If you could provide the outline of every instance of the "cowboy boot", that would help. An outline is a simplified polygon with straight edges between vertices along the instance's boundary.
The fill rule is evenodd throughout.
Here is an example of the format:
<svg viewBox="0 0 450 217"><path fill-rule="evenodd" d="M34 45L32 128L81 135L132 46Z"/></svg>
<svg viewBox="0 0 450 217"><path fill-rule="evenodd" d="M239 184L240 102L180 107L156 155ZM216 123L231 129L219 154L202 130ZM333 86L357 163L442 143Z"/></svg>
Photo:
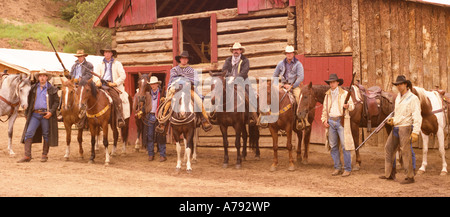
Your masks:
<svg viewBox="0 0 450 217"><path fill-rule="evenodd" d="M30 162L31 160L31 152L32 138L30 138L24 141L24 148L25 152L24 154L25 156L21 159L18 161L16 162L19 163Z"/></svg>
<svg viewBox="0 0 450 217"><path fill-rule="evenodd" d="M121 104L117 104L117 106L115 106L116 110L117 118L116 116L117 120L117 125L119 128L123 128L125 126L125 122L123 116L123 111L122 106Z"/></svg>
<svg viewBox="0 0 450 217"><path fill-rule="evenodd" d="M48 159L48 155L47 157L49 150L49 142L45 140L44 139L43 146L43 150L41 160L41 162L46 162Z"/></svg>

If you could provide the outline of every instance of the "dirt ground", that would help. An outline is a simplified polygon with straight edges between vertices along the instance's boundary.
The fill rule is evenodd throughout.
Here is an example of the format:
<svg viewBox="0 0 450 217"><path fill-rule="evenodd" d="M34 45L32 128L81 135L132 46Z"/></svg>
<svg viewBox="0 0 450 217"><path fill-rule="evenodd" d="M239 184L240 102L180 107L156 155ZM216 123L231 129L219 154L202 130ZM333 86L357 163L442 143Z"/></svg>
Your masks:
<svg viewBox="0 0 450 217"><path fill-rule="evenodd" d="M280 161L278 171L270 172L269 168L272 162L273 150L268 148L262 149L261 160L255 160L251 151L239 170L235 168L236 151L234 147L229 149L230 164L227 169L222 168L223 148L198 147L198 161L193 166L193 173L187 174L184 169L179 173L175 172L176 154L175 145L167 145L167 162L148 161L146 152L135 152L132 146L127 146L126 152L122 153L120 144L118 151L119 155L113 157L110 166L104 166L104 148L102 147L97 155L95 164L88 164L90 152L90 137L87 131L84 135L84 159L79 158L78 145L72 142L70 161L64 161L65 146L65 130L60 130L59 146L50 149L49 161L45 163L39 162L42 149L42 144L34 144L32 150L33 160L29 163L16 163L23 155L23 145L19 143L25 120L22 116L15 123L13 146L16 156L11 158L7 151L7 123L0 124L3 139L0 146L0 196L7 197L114 197L153 197L157 196L172 197L183 197L188 196L197 197L210 196L263 197L267 196L280 197L361 197L450 197L448 189L450 182L450 176L439 176L441 165L438 151L434 149L429 151L428 173L416 177L416 183L408 185L401 185L397 182L378 179L384 170L384 148L367 146L362 149L363 164L361 171L354 171L350 177L332 177L332 158L322 145L312 145L310 149L309 165L296 164L296 171L291 172L287 170L288 164L287 149L279 151ZM415 149L418 167L422 158L422 150ZM404 177L403 170L398 173L397 178L401 181ZM446 156L450 156L450 151L446 150ZM72 141L76 139L74 135Z"/></svg>

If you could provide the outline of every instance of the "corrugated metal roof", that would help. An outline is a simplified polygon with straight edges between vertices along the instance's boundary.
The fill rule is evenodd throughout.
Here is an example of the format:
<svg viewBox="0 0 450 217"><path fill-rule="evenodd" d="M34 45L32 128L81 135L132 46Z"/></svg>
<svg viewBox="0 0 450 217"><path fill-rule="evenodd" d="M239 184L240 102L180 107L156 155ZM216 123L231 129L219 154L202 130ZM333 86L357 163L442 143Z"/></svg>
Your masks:
<svg viewBox="0 0 450 217"><path fill-rule="evenodd" d="M64 71L54 52L42 51L29 50L11 49L0 48L0 64L1 64L27 74L33 73L44 69L50 72L55 73L59 73ZM72 53L58 53L66 69L70 71L71 67L77 59ZM89 55L86 59L94 65L94 68L103 60L103 56L99 56Z"/></svg>

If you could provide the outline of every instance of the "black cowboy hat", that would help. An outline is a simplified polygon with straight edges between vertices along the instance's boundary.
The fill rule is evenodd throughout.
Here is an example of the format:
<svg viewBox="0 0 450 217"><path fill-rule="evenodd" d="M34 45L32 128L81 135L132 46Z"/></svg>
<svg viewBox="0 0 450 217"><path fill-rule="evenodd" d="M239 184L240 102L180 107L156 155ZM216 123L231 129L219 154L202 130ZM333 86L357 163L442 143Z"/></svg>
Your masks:
<svg viewBox="0 0 450 217"><path fill-rule="evenodd" d="M398 75L395 82L391 83L394 85L397 85L405 83L408 83L409 79L408 81L404 75Z"/></svg>
<svg viewBox="0 0 450 217"><path fill-rule="evenodd" d="M182 53L180 55L176 56L175 55L175 60L179 63L180 63L180 59L181 57L185 57L189 59L190 62L192 59L191 55L190 57L188 51L182 51Z"/></svg>
<svg viewBox="0 0 450 217"><path fill-rule="evenodd" d="M332 81L337 81L339 82L339 86L343 84L343 79L339 78L338 78L337 74L333 74L335 73L329 75L329 79L324 81L328 84Z"/></svg>
<svg viewBox="0 0 450 217"><path fill-rule="evenodd" d="M105 51L110 51L112 52L114 57L118 56L117 55L117 51L113 49L112 48L110 45L107 46L104 48L100 50L100 52L103 56Z"/></svg>

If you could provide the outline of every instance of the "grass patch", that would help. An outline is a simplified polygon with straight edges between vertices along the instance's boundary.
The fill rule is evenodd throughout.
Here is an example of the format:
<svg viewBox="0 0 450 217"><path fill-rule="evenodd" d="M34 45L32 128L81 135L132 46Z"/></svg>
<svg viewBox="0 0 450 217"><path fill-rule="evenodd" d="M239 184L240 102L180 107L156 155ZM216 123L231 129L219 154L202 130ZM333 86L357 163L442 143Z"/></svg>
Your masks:
<svg viewBox="0 0 450 217"><path fill-rule="evenodd" d="M56 26L51 24L43 23L37 23L29 24L31 23L17 24L7 23L0 19L0 38L5 38L10 40L11 46L17 48L21 48L22 44L21 41L30 40L36 41L47 47L51 49L51 46L47 38L48 35L57 49L61 50L65 44L64 40L64 36L70 31L69 28L65 28Z"/></svg>

